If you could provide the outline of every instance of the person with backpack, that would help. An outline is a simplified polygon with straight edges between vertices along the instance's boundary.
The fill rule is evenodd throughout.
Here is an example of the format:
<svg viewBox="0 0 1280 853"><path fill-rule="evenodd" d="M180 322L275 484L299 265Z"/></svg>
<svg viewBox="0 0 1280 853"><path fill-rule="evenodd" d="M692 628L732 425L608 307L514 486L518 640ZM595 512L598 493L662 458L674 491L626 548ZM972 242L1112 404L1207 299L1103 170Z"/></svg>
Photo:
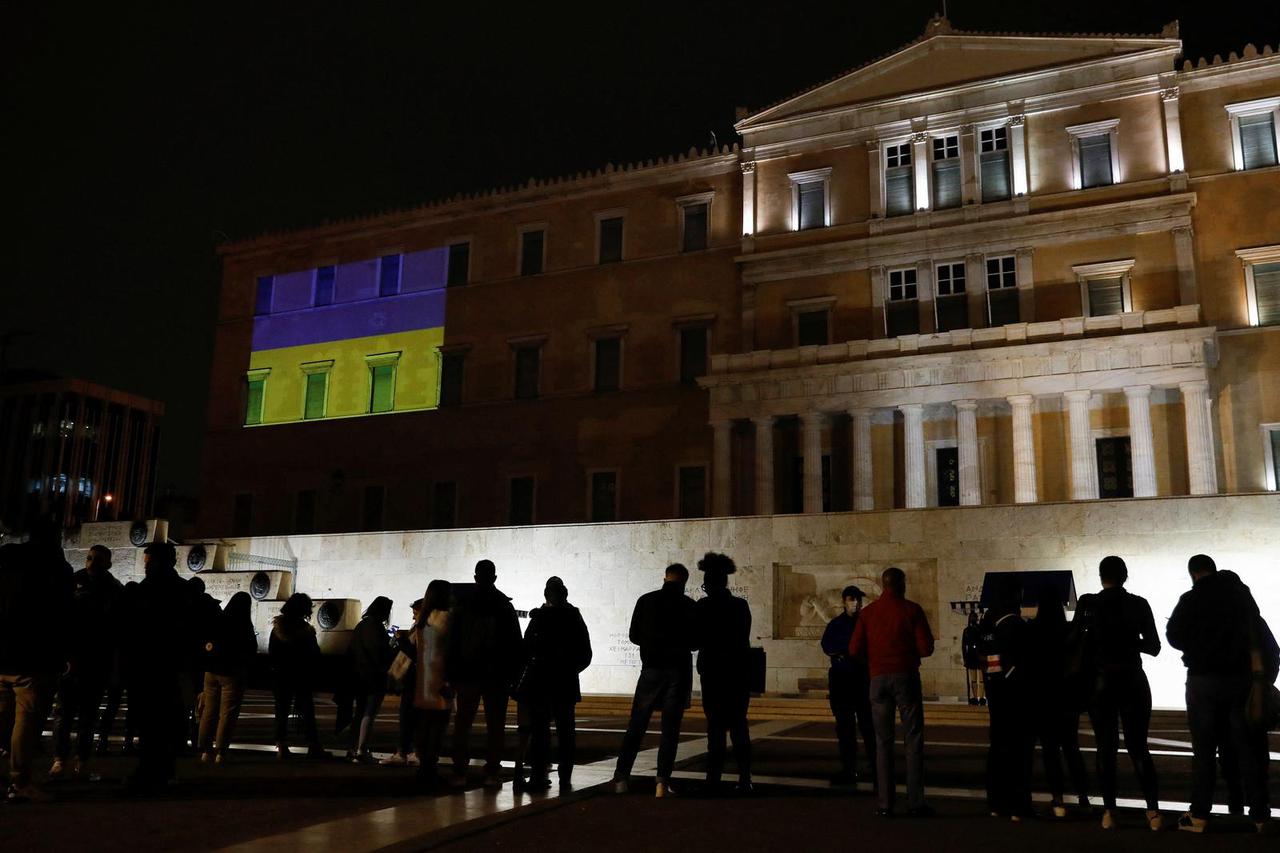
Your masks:
<svg viewBox="0 0 1280 853"><path fill-rule="evenodd" d="M288 724L291 709L296 710L308 745L307 756L315 758L327 757L317 731L313 694L314 682L320 662L320 652L314 627L309 622L314 609L312 599L304 593L293 593L281 607L280 614L273 619L268 646L268 653L274 677L273 684L277 757L284 759L291 755L288 745Z"/></svg>
<svg viewBox="0 0 1280 853"><path fill-rule="evenodd" d="M370 753L369 744L376 718L386 695L388 683L388 669L395 656L395 650L387 631L393 605L392 599L378 595L366 610L353 632L347 655L354 693L356 716L352 723L352 747L346 758L353 763L371 763L373 759Z"/></svg>
<svg viewBox="0 0 1280 853"><path fill-rule="evenodd" d="M1165 628L1169 645L1182 651L1187 672L1186 685L1187 718L1192 742L1192 786L1190 808L1178 821L1178 830L1199 833L1207 828L1213 803L1216 752L1223 751L1225 773L1236 769L1243 774L1243 789L1250 816L1259 832L1268 832L1271 822L1267 776L1269 756L1266 728L1247 719L1247 704L1256 680L1264 690L1274 683L1280 668L1280 651L1248 587L1232 571L1219 571L1212 557L1198 553L1187 561L1193 587L1180 598Z"/></svg>
<svg viewBox="0 0 1280 853"><path fill-rule="evenodd" d="M251 665L257 653L257 635L252 623L252 599L249 593L241 591L235 593L221 611L213 629L213 636L205 645L203 694L198 740L201 762L222 764L229 748L231 737L238 719Z"/></svg>
<svg viewBox="0 0 1280 853"><path fill-rule="evenodd" d="M1101 826L1108 831L1116 826L1116 779L1120 729L1123 725L1125 747L1133 764L1146 804L1146 819L1150 830L1158 831L1164 828L1159 806L1157 773L1147 743L1152 704L1150 687L1141 662L1140 655L1158 656L1161 646L1150 606L1144 598L1130 593L1123 587L1129 575L1124 560L1115 555L1106 557L1099 563L1099 575L1103 590L1079 597L1075 621L1089 634L1089 651L1095 683L1089 713L1097 744L1097 768L1104 804Z"/></svg>
<svg viewBox="0 0 1280 853"><path fill-rule="evenodd" d="M1081 811L1088 809L1088 777L1079 743L1080 716L1087 708L1093 683L1088 676L1084 635L1067 622L1064 605L1056 590L1043 589L1039 592L1036 617L1028 623L1028 658L1026 662L1029 671L1033 730L1041 745L1041 756L1051 794L1050 813L1056 818L1065 818L1068 812L1064 802L1065 782L1063 767L1064 762Z"/></svg>
<svg viewBox="0 0 1280 853"><path fill-rule="evenodd" d="M1020 614L1019 589L1008 581L992 591L989 606L980 623L980 645L984 659L984 681L989 713L989 746L986 767L988 803L993 817L1006 817L1016 823L1031 816L1030 786L1034 743L1031 729L1032 675L1028 659L1028 629Z"/></svg>

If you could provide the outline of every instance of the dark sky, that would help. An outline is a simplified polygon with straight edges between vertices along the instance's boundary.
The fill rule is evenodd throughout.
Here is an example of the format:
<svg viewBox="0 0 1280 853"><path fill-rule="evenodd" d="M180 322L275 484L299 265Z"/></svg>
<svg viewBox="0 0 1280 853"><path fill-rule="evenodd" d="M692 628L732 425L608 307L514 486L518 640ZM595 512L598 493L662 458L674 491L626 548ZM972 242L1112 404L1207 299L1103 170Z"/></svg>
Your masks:
<svg viewBox="0 0 1280 853"><path fill-rule="evenodd" d="M218 275L214 246L219 241L419 203L464 189L488 187L686 150L709 141L732 142L734 106L760 107L917 38L941 2L660 3L464 3L416 2L202 4L134 1L122 4L5 4L3 19L3 134L9 250L17 259L0 288L0 334L10 333L2 367L43 369L94 380L163 400L168 407L159 485L195 495ZM980 30L1151 32L1179 17L1188 57L1280 42L1280 4L1113 2L1036 3L951 0L948 11L956 28Z"/></svg>

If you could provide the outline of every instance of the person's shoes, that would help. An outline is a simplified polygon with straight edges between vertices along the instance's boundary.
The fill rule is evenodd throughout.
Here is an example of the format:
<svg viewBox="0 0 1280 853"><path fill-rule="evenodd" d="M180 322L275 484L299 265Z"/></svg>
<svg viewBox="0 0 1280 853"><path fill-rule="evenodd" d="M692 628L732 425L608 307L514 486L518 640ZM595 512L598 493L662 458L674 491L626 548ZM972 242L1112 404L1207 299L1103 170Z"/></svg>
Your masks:
<svg viewBox="0 0 1280 853"><path fill-rule="evenodd" d="M225 760L225 753L220 751L215 753L213 761L215 765L222 765Z"/></svg>
<svg viewBox="0 0 1280 853"><path fill-rule="evenodd" d="M894 814L892 808L877 808L875 811L875 816L882 818L893 818Z"/></svg>
<svg viewBox="0 0 1280 853"><path fill-rule="evenodd" d="M1268 818L1254 821L1255 830L1257 834L1267 835L1271 835L1275 833L1276 822Z"/></svg>
<svg viewBox="0 0 1280 853"><path fill-rule="evenodd" d="M668 780L660 780L656 783L655 792L655 798L674 798L679 796Z"/></svg>
<svg viewBox="0 0 1280 853"><path fill-rule="evenodd" d="M930 818L936 816L935 810L930 806L926 804L915 808L908 809L907 816L913 818Z"/></svg>
<svg viewBox="0 0 1280 853"><path fill-rule="evenodd" d="M745 780L739 780L734 789L735 796L752 796L755 792L754 786L750 779Z"/></svg>
<svg viewBox="0 0 1280 853"><path fill-rule="evenodd" d="M396 752L386 758L380 760L378 763L384 766L406 766L408 763L406 756L398 752Z"/></svg>
<svg viewBox="0 0 1280 853"><path fill-rule="evenodd" d="M524 789L531 793L540 793L548 791L552 786L550 779L544 776L531 778L524 782Z"/></svg>
<svg viewBox="0 0 1280 853"><path fill-rule="evenodd" d="M1189 811L1184 813L1178 818L1177 825L1177 830L1180 831L1196 833L1202 833L1206 831L1208 822L1206 818L1200 818L1194 817Z"/></svg>
<svg viewBox="0 0 1280 853"><path fill-rule="evenodd" d="M283 760L290 757L291 753L288 747L284 745L278 745L276 748L276 754L278 759Z"/></svg>
<svg viewBox="0 0 1280 853"><path fill-rule="evenodd" d="M1114 830L1116 825L1114 812L1108 808L1103 811L1101 822L1101 828L1105 830Z"/></svg>
<svg viewBox="0 0 1280 853"><path fill-rule="evenodd" d="M573 789L572 782L568 779L560 779L558 785L559 793L562 795L570 793Z"/></svg>
<svg viewBox="0 0 1280 853"><path fill-rule="evenodd" d="M199 757L200 763L205 764L209 764L212 760L212 756L210 752L202 752Z"/></svg>
<svg viewBox="0 0 1280 853"><path fill-rule="evenodd" d="M6 792L5 799L9 804L39 803L51 801L50 795L41 789L31 784L21 785L10 784Z"/></svg>
<svg viewBox="0 0 1280 853"><path fill-rule="evenodd" d="M615 778L612 783L614 793L620 795L628 794L630 790L629 780L625 778Z"/></svg>
<svg viewBox="0 0 1280 853"><path fill-rule="evenodd" d="M420 759L416 753L410 753L404 756L406 766L410 766L417 767L421 765Z"/></svg>
<svg viewBox="0 0 1280 853"><path fill-rule="evenodd" d="M53 780L61 779L64 775L65 771L64 763L61 758L55 758L47 775L48 779Z"/></svg>
<svg viewBox="0 0 1280 853"><path fill-rule="evenodd" d="M1060 801L1054 801L1051 803L1050 814L1056 819L1065 819L1068 815L1067 809Z"/></svg>
<svg viewBox="0 0 1280 853"><path fill-rule="evenodd" d="M1158 832L1164 830L1164 820L1162 814L1157 810L1146 810L1146 816L1149 827L1153 832Z"/></svg>

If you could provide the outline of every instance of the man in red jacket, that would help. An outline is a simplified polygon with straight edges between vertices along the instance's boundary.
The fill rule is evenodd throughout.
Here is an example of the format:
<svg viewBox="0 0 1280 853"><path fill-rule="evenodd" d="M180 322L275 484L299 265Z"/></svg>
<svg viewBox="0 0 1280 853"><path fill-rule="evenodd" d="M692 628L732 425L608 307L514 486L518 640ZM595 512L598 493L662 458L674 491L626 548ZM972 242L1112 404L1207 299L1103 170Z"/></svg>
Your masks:
<svg viewBox="0 0 1280 853"><path fill-rule="evenodd" d="M882 596L863 610L850 640L849 655L867 662L870 675L870 702L877 743L878 816L892 817L895 790L894 755L895 730L894 709L899 709L904 727L907 764L908 816L927 817L933 812L924 802L923 775L923 710L919 668L921 658L930 656L934 650L934 639L922 607L905 598L906 575L900 568L890 567L883 572L881 579Z"/></svg>

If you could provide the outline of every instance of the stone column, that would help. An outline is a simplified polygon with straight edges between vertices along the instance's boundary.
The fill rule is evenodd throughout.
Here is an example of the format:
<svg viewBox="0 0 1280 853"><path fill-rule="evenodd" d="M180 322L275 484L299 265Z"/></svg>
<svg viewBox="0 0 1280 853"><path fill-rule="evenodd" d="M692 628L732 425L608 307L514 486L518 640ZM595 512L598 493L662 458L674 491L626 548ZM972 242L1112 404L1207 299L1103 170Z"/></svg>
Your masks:
<svg viewBox="0 0 1280 853"><path fill-rule="evenodd" d="M916 133L911 137L912 147L912 159L914 198L914 211L927 210L931 208L931 201L929 187L929 154L928 147L931 139L928 133Z"/></svg>
<svg viewBox="0 0 1280 853"><path fill-rule="evenodd" d="M811 411L800 415L803 433L803 508L805 513L823 513L822 496L822 463L821 438L826 416L823 412Z"/></svg>
<svg viewBox="0 0 1280 853"><path fill-rule="evenodd" d="M773 440L774 418L770 415L754 418L756 448L755 463L755 510L757 515L771 515L775 512L774 499L774 444Z"/></svg>
<svg viewBox="0 0 1280 853"><path fill-rule="evenodd" d="M870 211L873 218L883 219L886 213L885 202L884 173L882 166L882 151L879 139L866 141L866 147L868 156L870 197Z"/></svg>
<svg viewBox="0 0 1280 853"><path fill-rule="evenodd" d="M985 328L989 325L986 299L987 295L987 285L984 255L978 254L970 254L965 256L966 287L969 327L973 329Z"/></svg>
<svg viewBox="0 0 1280 853"><path fill-rule="evenodd" d="M917 508L926 506L925 467L925 452L923 430L923 404L905 404L898 407L904 416L904 442L905 504L907 508Z"/></svg>
<svg viewBox="0 0 1280 853"><path fill-rule="evenodd" d="M726 419L713 422L713 463L712 516L723 517L731 515L731 435L732 421Z"/></svg>
<svg viewBox="0 0 1280 853"><path fill-rule="evenodd" d="M754 235L755 229L755 176L756 165L754 161L748 161L741 164L743 183L742 210L742 236L746 237Z"/></svg>
<svg viewBox="0 0 1280 853"><path fill-rule="evenodd" d="M1018 248L1015 253L1015 264L1019 305L1019 322L1029 323L1035 321L1035 298L1034 287L1033 248Z"/></svg>
<svg viewBox="0 0 1280 853"><path fill-rule="evenodd" d="M919 335L931 334L936 330L934 301L935 297L934 267L931 261L922 261L917 263L917 302Z"/></svg>
<svg viewBox="0 0 1280 853"><path fill-rule="evenodd" d="M1099 495L1096 454L1092 439L1090 419L1090 403L1093 392L1087 389L1064 392L1068 411L1071 475L1071 499L1076 500L1097 499Z"/></svg>
<svg viewBox="0 0 1280 853"><path fill-rule="evenodd" d="M1150 416L1150 399L1151 387L1148 385L1124 387L1127 403L1129 424L1133 487L1134 497L1152 497L1157 495L1156 476L1154 463L1153 434Z"/></svg>
<svg viewBox="0 0 1280 853"><path fill-rule="evenodd" d="M960 501L961 505L980 505L981 501L976 416L976 400L960 400L953 403L957 413L957 437Z"/></svg>
<svg viewBox="0 0 1280 853"><path fill-rule="evenodd" d="M1216 494L1218 490L1211 413L1212 402L1209 396L1208 382L1204 380L1180 383L1184 406L1190 491L1193 495Z"/></svg>
<svg viewBox="0 0 1280 853"><path fill-rule="evenodd" d="M1025 137L1025 115L1013 115L1008 120L1008 139L1011 155L1012 196L1025 196L1028 192L1029 181Z"/></svg>
<svg viewBox="0 0 1280 853"><path fill-rule="evenodd" d="M1161 89L1160 94L1162 100L1168 165L1168 170L1170 174L1183 172L1185 168L1180 130L1179 93L1179 87L1175 85Z"/></svg>
<svg viewBox="0 0 1280 853"><path fill-rule="evenodd" d="M1015 503L1033 503L1037 501L1036 467L1032 415L1034 398L1028 394L1010 396L1007 399L1012 408L1013 457L1014 465Z"/></svg>
<svg viewBox="0 0 1280 853"><path fill-rule="evenodd" d="M1192 305L1200 303L1196 275L1192 227L1188 226L1172 228L1179 283L1179 305Z"/></svg>
<svg viewBox="0 0 1280 853"><path fill-rule="evenodd" d="M871 442L871 409L854 409L849 412L852 419L853 493L853 509L858 510L870 510L874 508L873 460Z"/></svg>
<svg viewBox="0 0 1280 853"><path fill-rule="evenodd" d="M887 298L887 283L886 266L874 266L869 269L871 285L872 305L872 328L871 333L873 338L880 339L887 337L887 322L885 310Z"/></svg>
<svg viewBox="0 0 1280 853"><path fill-rule="evenodd" d="M977 203L980 199L980 189L978 181L978 161L979 155L975 127L971 123L961 126L959 139L961 160L962 204L966 206Z"/></svg>

